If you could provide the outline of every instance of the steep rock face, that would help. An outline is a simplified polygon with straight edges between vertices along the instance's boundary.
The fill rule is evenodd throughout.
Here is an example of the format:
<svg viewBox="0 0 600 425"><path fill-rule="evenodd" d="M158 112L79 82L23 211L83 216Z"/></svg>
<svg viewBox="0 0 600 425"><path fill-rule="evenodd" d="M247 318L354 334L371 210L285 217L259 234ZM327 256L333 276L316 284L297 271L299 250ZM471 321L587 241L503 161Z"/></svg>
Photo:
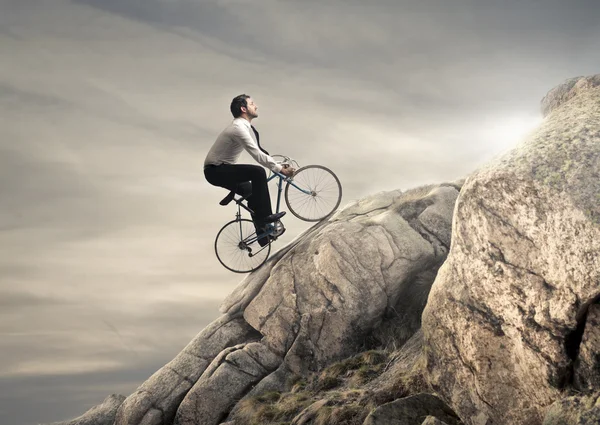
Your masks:
<svg viewBox="0 0 600 425"><path fill-rule="evenodd" d="M403 193L399 191L378 194L351 205L324 222L318 224L278 253L260 269L246 278L242 283L223 303L222 312L227 316L243 315L247 323L261 335L260 346L272 359L269 364L254 370L243 382L239 378L241 368L222 367L217 380L208 368L181 402L177 416L177 423L216 424L224 420L224 414L244 395L283 387L290 373L302 375L320 368L333 359L353 354L390 312L407 303L407 298L424 305L433 279L414 279L433 267L436 271L447 256L453 208L460 186L449 184L424 187ZM414 318L406 319L403 334L409 336L417 330L421 310L413 309ZM217 406L206 395L214 394L219 388L228 390L219 393L225 400ZM215 408L216 414L202 415L197 413ZM221 383L239 382L230 387Z"/></svg>
<svg viewBox="0 0 600 425"><path fill-rule="evenodd" d="M219 424L235 403L255 384L279 366L281 359L268 350L265 346L259 343L250 343L232 347L220 353L202 375L178 409L175 423L179 425L194 425L202 423L212 423Z"/></svg>
<svg viewBox="0 0 600 425"><path fill-rule="evenodd" d="M575 384L579 390L591 390L600 388L600 304L592 304L588 310L583 336L575 366Z"/></svg>
<svg viewBox="0 0 600 425"><path fill-rule="evenodd" d="M422 188L404 193L398 191L380 194L351 205L314 230L310 236L303 237L268 269L249 276L243 283L223 304L222 311L228 314L235 314L243 308L243 315L249 324L263 335L262 343L275 353L285 358L285 365L294 373L303 374L320 368L333 359L354 353L374 329L381 324L386 313L407 300L425 302L432 280L415 285L415 278L425 271L439 267L446 257L451 229L451 217L458 190L452 185ZM414 314L420 316L420 310Z"/></svg>
<svg viewBox="0 0 600 425"><path fill-rule="evenodd" d="M431 416L440 420L449 425L458 425L460 422L451 410L440 400L436 397L430 394L415 394L417 395L399 399L381 406L376 409L368 415L364 422L364 425L421 425L426 417Z"/></svg>
<svg viewBox="0 0 600 425"><path fill-rule="evenodd" d="M562 84L549 91L547 95L541 100L541 109L544 116L546 116L552 111L579 94L579 93L587 91L591 88L600 86L600 75L593 75L595 76L583 77L577 77L569 79Z"/></svg>
<svg viewBox="0 0 600 425"><path fill-rule="evenodd" d="M574 358L577 354L581 328L589 306L600 293L600 98L597 76L578 81L570 81L550 93L544 101L547 116L543 124L527 141L510 153L477 172L466 181L456 204L451 250L447 260L440 269L423 315L423 330L431 384L467 424L540 424L548 405L561 397L561 390L572 384Z"/></svg>
<svg viewBox="0 0 600 425"><path fill-rule="evenodd" d="M224 302L221 309L223 315L204 330L174 359L154 374L121 404L121 399L107 420L116 425L169 425L174 424L216 425L227 420L227 415L243 397L269 389L282 389L291 373L302 375L320 368L334 359L353 354L373 338L407 340L420 328L420 317L436 272L447 256L450 240L453 210L462 182L422 187L405 192L397 191L380 193L358 201L313 227L270 258L264 266L248 276Z"/></svg>
<svg viewBox="0 0 600 425"><path fill-rule="evenodd" d="M238 344L259 339L260 335L240 317L223 316L212 323L206 328L192 341L170 362L155 373L132 394L125 401L118 410L114 424L119 425L145 424L149 425L168 424L172 423L179 406L184 397L215 358L224 350Z"/></svg>
<svg viewBox="0 0 600 425"><path fill-rule="evenodd" d="M548 410L546 417L544 419L543 425L596 425L600 423L600 392L596 392L588 395L582 395L567 397L552 404Z"/></svg>

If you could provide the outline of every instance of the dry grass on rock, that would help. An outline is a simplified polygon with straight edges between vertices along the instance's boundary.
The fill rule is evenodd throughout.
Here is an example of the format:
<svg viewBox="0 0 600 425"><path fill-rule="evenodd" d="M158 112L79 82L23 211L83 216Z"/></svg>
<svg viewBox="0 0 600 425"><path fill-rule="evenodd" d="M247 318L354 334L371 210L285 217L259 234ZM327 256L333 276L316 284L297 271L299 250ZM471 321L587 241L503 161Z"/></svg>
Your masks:
<svg viewBox="0 0 600 425"><path fill-rule="evenodd" d="M288 393L270 392L253 397L241 400L236 411L235 423L241 425L289 425L296 416L313 403L319 400L327 400L326 405L319 409L311 422L315 425L360 425L374 406L368 394L359 387L380 375L389 359L389 353L382 351L370 350L331 365L319 373L312 376L307 380L297 376L290 378L288 385L292 388Z"/></svg>

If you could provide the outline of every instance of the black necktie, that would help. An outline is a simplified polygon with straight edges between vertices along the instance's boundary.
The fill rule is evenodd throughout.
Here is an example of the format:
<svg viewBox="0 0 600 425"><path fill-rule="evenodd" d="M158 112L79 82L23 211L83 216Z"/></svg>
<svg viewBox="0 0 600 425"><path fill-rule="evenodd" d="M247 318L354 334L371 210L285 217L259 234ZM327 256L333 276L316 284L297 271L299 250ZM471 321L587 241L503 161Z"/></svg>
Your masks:
<svg viewBox="0 0 600 425"><path fill-rule="evenodd" d="M256 138L257 143L260 150L267 155L270 155L266 150L261 147L259 140L259 134L255 127L251 125L251 127L253 131Z"/></svg>

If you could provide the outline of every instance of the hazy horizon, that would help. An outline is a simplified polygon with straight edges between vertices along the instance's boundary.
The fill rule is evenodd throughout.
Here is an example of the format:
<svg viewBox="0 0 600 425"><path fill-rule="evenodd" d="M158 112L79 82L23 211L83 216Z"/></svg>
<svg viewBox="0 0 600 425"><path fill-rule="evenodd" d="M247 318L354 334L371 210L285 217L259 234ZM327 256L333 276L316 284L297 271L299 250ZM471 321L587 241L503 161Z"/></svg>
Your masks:
<svg viewBox="0 0 600 425"><path fill-rule="evenodd" d="M234 216L233 208L217 205L225 192L204 182L202 160L218 134L232 119L228 110L231 99L242 92L252 95L259 107L259 116L253 123L261 133L261 144L271 152L290 155L303 165L322 164L334 170L345 188L341 206L373 193L461 179L514 145L541 122L540 101L548 91L568 78L600 73L600 5L590 0L505 1L443 0L312 1L180 0L0 0L0 189L3 203L0 212L0 394L0 424L23 425L72 419L113 393L127 395L175 355L218 314L219 303L244 278L222 268L213 254L213 240L220 227ZM311 225L288 215L284 221L288 230L275 248L281 247Z"/></svg>

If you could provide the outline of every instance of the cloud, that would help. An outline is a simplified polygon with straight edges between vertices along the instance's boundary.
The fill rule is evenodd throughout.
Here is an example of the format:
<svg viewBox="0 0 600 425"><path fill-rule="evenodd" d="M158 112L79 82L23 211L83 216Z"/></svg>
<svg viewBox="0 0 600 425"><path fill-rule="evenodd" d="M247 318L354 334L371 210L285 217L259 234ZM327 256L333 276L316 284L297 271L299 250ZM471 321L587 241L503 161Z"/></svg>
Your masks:
<svg viewBox="0 0 600 425"><path fill-rule="evenodd" d="M213 239L221 225L233 217L234 209L217 206L225 191L205 183L201 167L204 156L217 134L232 120L227 107L232 97L245 91L257 99L261 116L256 122L267 150L292 156L303 165L318 163L333 168L345 187L342 205L369 193L461 178L489 159L514 145L539 119L538 103L546 92L567 77L598 72L599 8L595 0L555 1L487 1L334 1L152 0L58 0L54 2L5 0L0 18L0 56L12 58L0 67L0 246L11 247L0 261L0 356L1 392L12 394L0 407L0 422L20 424L72 418L112 392L131 392L218 315L217 304L240 280L220 267L213 253ZM281 246L309 226L289 217Z"/></svg>
<svg viewBox="0 0 600 425"><path fill-rule="evenodd" d="M154 363L132 365L132 367L125 370L91 372L77 375L69 374L9 378L4 376L0 381L0 390L4 396L0 399L0 418L6 423L13 425L25 425L70 420L82 414L90 408L102 402L109 394L116 393L127 395L135 390L139 383L149 376L163 364L155 361Z"/></svg>
<svg viewBox="0 0 600 425"><path fill-rule="evenodd" d="M92 306L84 301L70 302L61 299L60 290L56 296L47 297L15 291L0 293L3 305L0 314L0 375L0 417L3 423L18 425L65 420L78 416L91 407L102 402L107 395L114 393L129 395L149 376L169 361L203 328L218 316L218 301L207 301L199 296L188 296L185 302L178 300L157 300L151 304L127 297L121 305Z"/></svg>
<svg viewBox="0 0 600 425"><path fill-rule="evenodd" d="M0 307L4 312L13 311L17 311L24 308L37 308L41 306L58 306L66 304L65 302L59 298L53 297L46 297L35 294L20 292L16 290L10 290L8 291L4 290L0 292ZM4 274L7 270L3 268L2 273ZM10 273L16 273L13 271L7 271Z"/></svg>
<svg viewBox="0 0 600 425"><path fill-rule="evenodd" d="M292 65L300 72L310 69L325 69L343 76L350 76L367 81L378 81L389 87L401 89L408 83L418 83L422 74L432 88L439 86L439 92L451 98L458 94L468 95L470 90L448 94L448 83L462 75L474 91L479 88L494 90L488 82L501 80L531 84L532 72L554 73L553 69L539 68L545 61L552 61L559 66L573 57L598 34L595 17L600 14L600 7L591 0L579 0L568 5L559 1L546 2L542 8L537 2L510 1L499 6L492 2L463 1L450 5L442 1L414 2L410 1L365 3L356 1L309 2L269 1L248 3L237 1L178 1L124 2L81 0L86 4L171 30L186 28L206 37L220 40L222 46L240 46L240 59L259 57L266 66ZM493 78L479 82L472 79L483 74ZM495 95L501 95L506 88L498 88ZM515 87L510 94L516 94L521 87ZM505 66L515 71L507 74Z"/></svg>

